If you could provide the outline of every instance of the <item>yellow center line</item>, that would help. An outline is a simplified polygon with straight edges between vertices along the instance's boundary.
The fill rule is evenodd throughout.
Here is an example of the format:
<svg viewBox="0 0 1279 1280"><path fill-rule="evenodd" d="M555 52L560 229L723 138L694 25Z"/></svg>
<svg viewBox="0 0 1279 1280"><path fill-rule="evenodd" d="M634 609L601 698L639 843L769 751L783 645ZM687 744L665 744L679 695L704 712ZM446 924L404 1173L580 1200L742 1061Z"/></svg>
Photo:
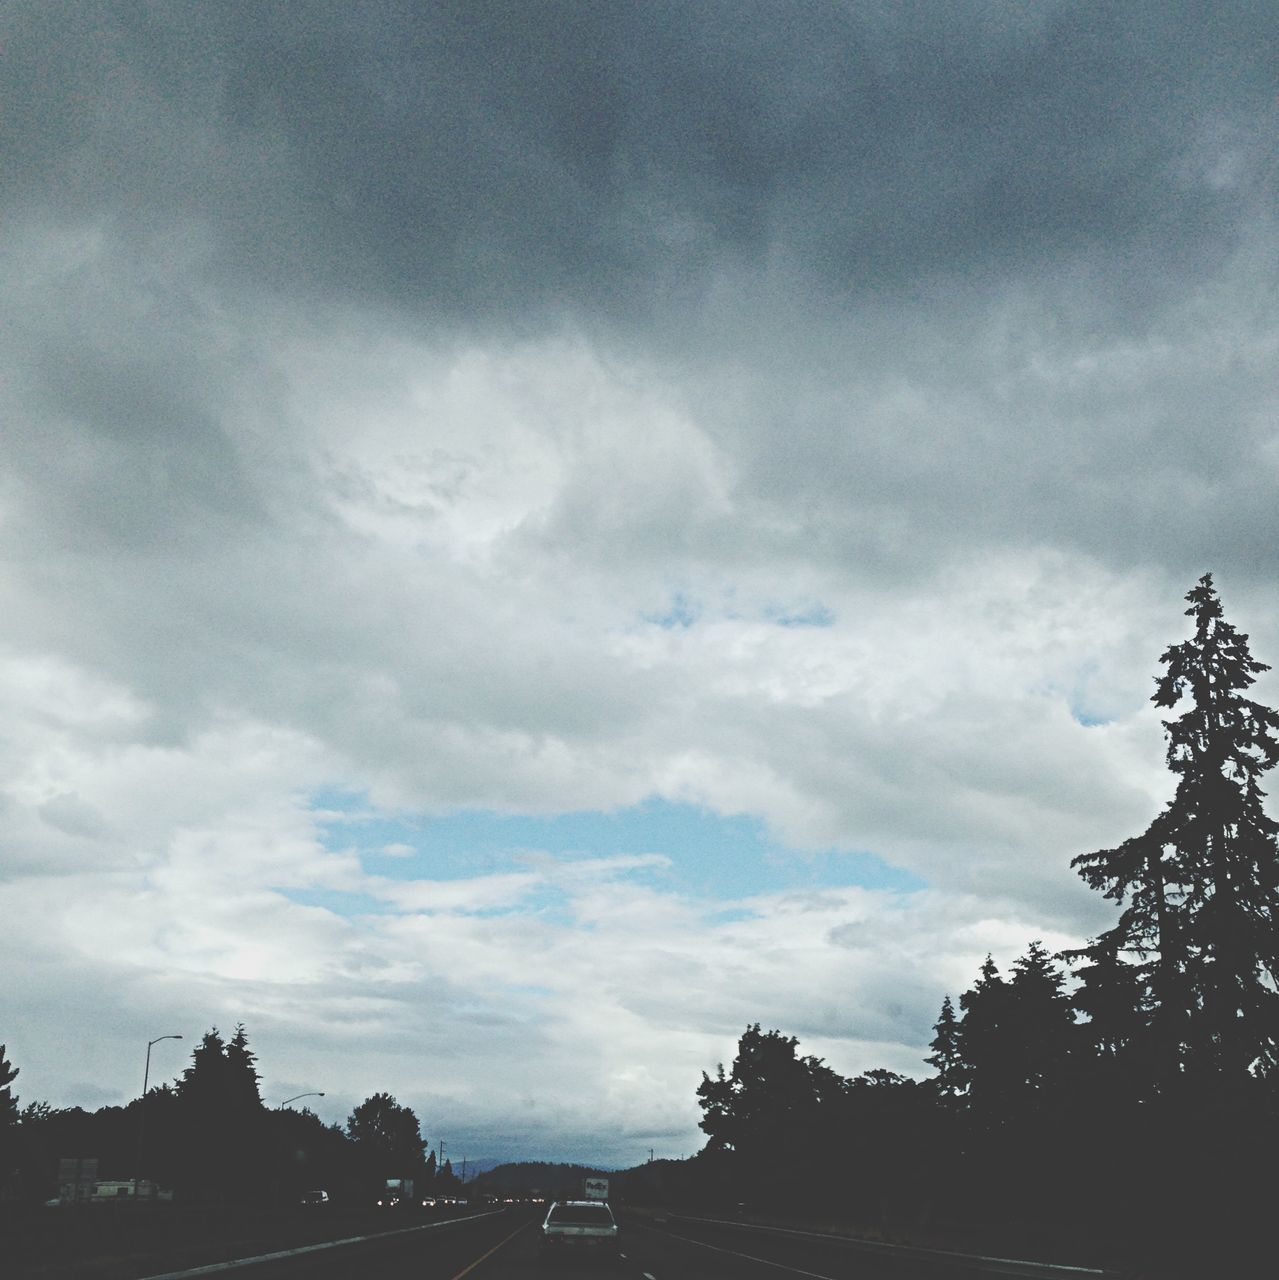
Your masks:
<svg viewBox="0 0 1279 1280"><path fill-rule="evenodd" d="M486 1260L509 1242L518 1234L533 1224L526 1222L476 1260L467 1265L464 1269L455 1274L450 1280L460 1280L478 1267Z"/></svg>

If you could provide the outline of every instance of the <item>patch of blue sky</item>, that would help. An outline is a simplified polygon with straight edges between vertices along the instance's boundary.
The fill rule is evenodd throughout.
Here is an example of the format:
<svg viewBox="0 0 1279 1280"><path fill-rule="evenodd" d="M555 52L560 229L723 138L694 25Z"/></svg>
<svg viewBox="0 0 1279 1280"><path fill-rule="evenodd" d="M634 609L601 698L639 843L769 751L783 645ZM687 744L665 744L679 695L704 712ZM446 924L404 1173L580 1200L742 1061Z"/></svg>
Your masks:
<svg viewBox="0 0 1279 1280"><path fill-rule="evenodd" d="M667 629L692 627L702 615L702 608L683 592L676 592L672 598L669 607L662 613L642 615L645 622Z"/></svg>
<svg viewBox="0 0 1279 1280"><path fill-rule="evenodd" d="M797 628L802 627L832 627L836 621L836 615L827 607L818 602L797 610L785 610L776 607L766 610L766 616L778 626Z"/></svg>
<svg viewBox="0 0 1279 1280"><path fill-rule="evenodd" d="M768 621L781 627L832 627L837 620L834 612L821 602L809 602L797 607L792 605L770 604L763 607L762 616ZM690 628L703 619L705 612L703 604L683 591L677 591L672 596L668 607L662 612L642 614L643 622L667 629ZM731 606L731 592L720 605L720 616L732 618L742 616L738 609Z"/></svg>
<svg viewBox="0 0 1279 1280"><path fill-rule="evenodd" d="M1071 711L1072 718L1082 726L1087 727L1103 726L1112 723L1111 718L1093 715L1072 706Z"/></svg>
<svg viewBox="0 0 1279 1280"><path fill-rule="evenodd" d="M760 819L746 815L722 816L700 807L653 798L638 805L611 811L598 810L541 815L512 815L483 810L467 810L441 815L390 814L373 811L364 796L333 791L317 794L312 807L327 814L320 822L321 839L329 849L356 849L369 873L396 879L464 879L529 867L540 854L562 859L611 858L659 853L670 863L627 870L626 877L720 901L791 889L857 886L905 893L925 887L925 881L871 853L840 850L799 851L776 842ZM554 893L535 890L524 898L525 909L552 910Z"/></svg>
<svg viewBox="0 0 1279 1280"><path fill-rule="evenodd" d="M361 892L325 889L289 889L277 890L285 897L298 905L321 908L334 914L349 918L384 914L393 909L376 897Z"/></svg>
<svg viewBox="0 0 1279 1280"><path fill-rule="evenodd" d="M1069 713L1076 722L1085 727L1096 727L1113 723L1115 718L1107 704L1107 690L1100 678L1101 666L1095 658L1087 658L1080 662L1071 680L1049 680L1039 686L1037 692L1045 696L1064 700Z"/></svg>
<svg viewBox="0 0 1279 1280"><path fill-rule="evenodd" d="M760 913L751 909L739 907L734 907L712 912L708 918L714 924L725 924L738 923L757 918Z"/></svg>

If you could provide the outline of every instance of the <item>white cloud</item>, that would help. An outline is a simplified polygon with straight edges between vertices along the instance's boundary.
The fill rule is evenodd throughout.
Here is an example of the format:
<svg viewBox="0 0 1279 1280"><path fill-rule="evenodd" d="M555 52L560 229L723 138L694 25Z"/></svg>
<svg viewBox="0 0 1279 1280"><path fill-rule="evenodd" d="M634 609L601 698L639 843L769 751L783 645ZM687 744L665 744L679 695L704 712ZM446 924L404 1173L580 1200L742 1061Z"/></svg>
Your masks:
<svg viewBox="0 0 1279 1280"><path fill-rule="evenodd" d="M47 25L34 9L8 47L27 73L5 113L25 140L5 202L0 375L8 393L0 577L0 958L15 994L9 1040L28 1095L89 1102L134 1091L136 1047L164 1028L248 1022L269 1080L324 1087L333 1117L380 1087L498 1142L526 1122L524 1153L601 1150L615 1130L694 1145L692 1087L755 1019L796 1034L841 1070L915 1069L941 993L961 990L988 949L1005 965L1035 935L1056 946L1096 928L1109 910L1069 872L1069 857L1141 830L1167 794L1158 718L1146 701L1159 652L1183 633L1179 595L1207 568L1262 659L1279 657L1274 564L1275 231L1265 149L1274 95L1220 24L1163 48L1141 23L1109 40L1056 21L1053 45L1090 70L1026 95L1016 82L1042 59L1040 24L940 19L907 37L875 19L858 54L912 105L869 118L827 66L838 32L764 32L776 75L731 79L754 64L688 12L682 38L698 88L679 101L638 74L617 79L616 137L572 127L552 146L518 82L497 140L486 96L455 66L457 120L387 117L388 105L258 73L280 37L269 14L249 41L149 42L95 14ZM625 857L502 849L453 878L418 871L413 844L384 834L379 820L471 808L509 815L626 809L654 796L758 819L794 850L868 851L928 883L908 897L849 888L695 899L668 850L638 845ZM404 33L355 26L352 65L377 68ZM1015 89L1011 102L973 102L973 65ZM65 85L84 85L83 134L65 137ZM921 39L938 82L896 73ZM671 127L714 109L714 147ZM656 48L642 22L625 40L640 68ZM867 139L862 164L838 161L842 138ZM1066 107L1097 130L1062 135ZM577 101L558 124L597 119ZM1184 89L1166 112L1168 66Z"/></svg>

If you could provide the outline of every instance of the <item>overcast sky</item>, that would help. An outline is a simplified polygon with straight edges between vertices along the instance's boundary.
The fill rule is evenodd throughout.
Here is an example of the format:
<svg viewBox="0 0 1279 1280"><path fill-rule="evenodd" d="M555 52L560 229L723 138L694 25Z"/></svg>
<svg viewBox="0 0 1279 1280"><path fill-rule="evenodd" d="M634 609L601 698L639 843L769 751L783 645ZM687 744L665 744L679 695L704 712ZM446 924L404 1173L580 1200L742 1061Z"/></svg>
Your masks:
<svg viewBox="0 0 1279 1280"><path fill-rule="evenodd" d="M622 1165L699 1148L694 1090L752 1021L785 1031L846 1075L880 1065L918 1076L943 995L966 989L988 950L1004 968L1035 938L1063 947L1109 925L1112 910L1070 872L1069 858L1143 830L1170 791L1151 694L1162 648L1187 634L1182 595L1207 570L1260 659L1278 662L1279 8L1270 3L681 3L85 4L7 4L0 22L0 861L1 1027L22 1099L91 1107L135 1097L154 1036L153 1079L172 1079L204 1029L246 1023L270 1104L311 1089L326 1121L389 1089L456 1158L549 1157Z"/></svg>

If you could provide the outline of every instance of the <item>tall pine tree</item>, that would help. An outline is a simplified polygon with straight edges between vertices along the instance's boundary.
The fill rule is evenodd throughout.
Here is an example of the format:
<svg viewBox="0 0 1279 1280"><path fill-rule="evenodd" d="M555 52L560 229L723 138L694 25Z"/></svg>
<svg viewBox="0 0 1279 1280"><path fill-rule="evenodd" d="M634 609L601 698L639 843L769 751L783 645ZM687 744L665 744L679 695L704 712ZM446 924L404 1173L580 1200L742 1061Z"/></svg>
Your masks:
<svg viewBox="0 0 1279 1280"><path fill-rule="evenodd" d="M256 1056L249 1047L246 1029L241 1022L236 1027L234 1036L227 1044L225 1049L228 1089L231 1102L237 1111L254 1114L262 1105L259 1087L260 1076L256 1069Z"/></svg>
<svg viewBox="0 0 1279 1280"><path fill-rule="evenodd" d="M959 1061L957 1078L964 1088L970 1109L988 1123L998 1123L1005 1116L1012 1087L1012 1066L1006 1048L1006 1029L1009 1015L1010 997L1007 984L989 953L979 971L979 976L974 986L960 996L962 1016L959 1026Z"/></svg>
<svg viewBox="0 0 1279 1280"><path fill-rule="evenodd" d="M1279 761L1279 714L1245 696L1258 674L1269 668L1251 657L1247 637L1226 621L1210 575L1204 575L1186 597L1194 636L1165 650L1153 702L1168 710L1189 703L1180 716L1165 721L1168 766L1178 779L1174 797L1144 833L1115 848L1079 856L1072 863L1088 883L1125 906L1117 924L1079 953L1097 966L1113 966L1113 956L1126 955L1147 987L1164 1085L1185 1077L1235 1086L1251 1073L1270 1074L1279 1069L1279 935L1276 931L1279 902L1279 826L1264 812L1260 778Z"/></svg>
<svg viewBox="0 0 1279 1280"><path fill-rule="evenodd" d="M1034 1109L1052 1107L1062 1094L1070 1075L1076 1037L1076 1031L1070 999L1063 991L1064 975L1039 940L1030 943L1026 954L1014 962L1010 990L1010 1015L1007 1028L1010 1053L1017 1065L1017 1082L1025 1104Z"/></svg>
<svg viewBox="0 0 1279 1280"><path fill-rule="evenodd" d="M0 1043L0 1190L4 1187L14 1161L14 1138L18 1121L18 1098L12 1094L12 1083L20 1072L5 1058L6 1046Z"/></svg>
<svg viewBox="0 0 1279 1280"><path fill-rule="evenodd" d="M939 1097L949 1102L956 1100L963 1088L959 1025L950 996L946 994L938 1020L934 1026L935 1036L929 1046L935 1051L924 1060L936 1069L936 1075L931 1083Z"/></svg>
<svg viewBox="0 0 1279 1280"><path fill-rule="evenodd" d="M11 1085L19 1073L18 1069L13 1067L5 1057L6 1046L0 1043L0 1127L5 1127L16 1123L18 1112L17 1106L18 1098L12 1094Z"/></svg>

